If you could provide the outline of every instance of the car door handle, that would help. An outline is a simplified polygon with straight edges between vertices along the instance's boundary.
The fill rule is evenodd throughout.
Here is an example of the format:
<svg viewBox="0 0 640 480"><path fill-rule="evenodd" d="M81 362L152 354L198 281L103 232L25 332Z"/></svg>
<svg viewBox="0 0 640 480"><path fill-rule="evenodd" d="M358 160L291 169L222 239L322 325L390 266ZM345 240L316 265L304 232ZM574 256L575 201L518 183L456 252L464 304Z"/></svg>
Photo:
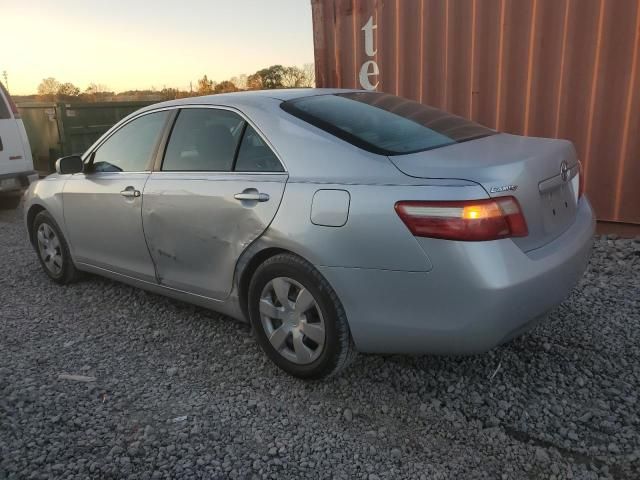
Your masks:
<svg viewBox="0 0 640 480"><path fill-rule="evenodd" d="M250 201L265 202L270 199L269 195L265 193L255 192L249 192L245 191L245 192L234 194L234 198L241 201Z"/></svg>
<svg viewBox="0 0 640 480"><path fill-rule="evenodd" d="M141 196L141 191L137 190L132 187L127 187L126 189L121 191L120 194L125 197L132 198L136 198Z"/></svg>

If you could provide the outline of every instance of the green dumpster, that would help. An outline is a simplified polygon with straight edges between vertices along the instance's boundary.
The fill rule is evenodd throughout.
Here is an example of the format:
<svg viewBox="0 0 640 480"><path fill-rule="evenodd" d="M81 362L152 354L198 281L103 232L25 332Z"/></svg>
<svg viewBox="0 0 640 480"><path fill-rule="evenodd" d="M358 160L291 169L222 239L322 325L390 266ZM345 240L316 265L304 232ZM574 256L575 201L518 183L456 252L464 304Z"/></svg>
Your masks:
<svg viewBox="0 0 640 480"><path fill-rule="evenodd" d="M18 107L24 123L32 150L35 168L42 176L54 171L55 160L62 156L84 152L104 133L117 122L131 113L154 102L133 102L68 103L64 102L51 103L39 102L19 103Z"/></svg>

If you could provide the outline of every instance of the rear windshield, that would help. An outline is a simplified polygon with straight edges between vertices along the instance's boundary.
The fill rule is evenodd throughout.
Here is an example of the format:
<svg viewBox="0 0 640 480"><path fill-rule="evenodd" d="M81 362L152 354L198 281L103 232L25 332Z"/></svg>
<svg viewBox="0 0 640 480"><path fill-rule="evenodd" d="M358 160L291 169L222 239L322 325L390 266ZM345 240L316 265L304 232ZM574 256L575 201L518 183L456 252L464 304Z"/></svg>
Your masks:
<svg viewBox="0 0 640 480"><path fill-rule="evenodd" d="M2 83L0 83L0 120L7 119L11 119L11 113L8 103L7 105L8 97L8 93ZM7 100L5 102L5 96Z"/></svg>
<svg viewBox="0 0 640 480"><path fill-rule="evenodd" d="M495 131L471 121L419 103L389 94L370 92L353 92L345 93L310 96L284 102L280 105L285 111L358 147L371 152L384 155L403 155L446 146L495 134Z"/></svg>

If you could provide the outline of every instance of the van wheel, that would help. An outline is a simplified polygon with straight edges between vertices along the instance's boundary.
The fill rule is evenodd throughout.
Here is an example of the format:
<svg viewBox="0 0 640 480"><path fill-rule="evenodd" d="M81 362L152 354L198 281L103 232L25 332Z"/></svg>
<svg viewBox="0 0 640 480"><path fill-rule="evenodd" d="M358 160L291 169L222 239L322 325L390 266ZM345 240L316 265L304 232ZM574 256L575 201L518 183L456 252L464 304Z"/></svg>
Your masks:
<svg viewBox="0 0 640 480"><path fill-rule="evenodd" d="M42 267L45 272L51 279L60 284L67 284L79 279L79 274L72 261L67 242L54 219L48 212L42 211L35 216L32 232L33 237L32 241Z"/></svg>
<svg viewBox="0 0 640 480"><path fill-rule="evenodd" d="M251 280L248 295L248 307L250 319L256 339L267 356L281 369L294 376L307 379L322 378L336 374L348 366L356 354L343 307L336 294L326 280L311 264L293 254L279 254L270 258L258 267Z"/></svg>

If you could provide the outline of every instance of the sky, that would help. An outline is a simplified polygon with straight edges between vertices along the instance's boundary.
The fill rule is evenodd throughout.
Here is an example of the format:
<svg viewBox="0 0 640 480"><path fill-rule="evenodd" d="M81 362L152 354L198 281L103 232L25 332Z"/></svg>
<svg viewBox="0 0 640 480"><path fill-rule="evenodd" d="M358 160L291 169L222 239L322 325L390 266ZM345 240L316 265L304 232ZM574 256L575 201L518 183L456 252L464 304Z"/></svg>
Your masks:
<svg viewBox="0 0 640 480"><path fill-rule="evenodd" d="M187 89L205 74L212 80L221 81L240 74L249 74L274 64L301 66L313 62L313 44L310 0L1 0L2 19L0 31L0 73L7 71L10 92L15 95L34 94L42 78L53 77L60 82L71 82L83 91L91 82L107 86L112 91L169 87Z"/></svg>

